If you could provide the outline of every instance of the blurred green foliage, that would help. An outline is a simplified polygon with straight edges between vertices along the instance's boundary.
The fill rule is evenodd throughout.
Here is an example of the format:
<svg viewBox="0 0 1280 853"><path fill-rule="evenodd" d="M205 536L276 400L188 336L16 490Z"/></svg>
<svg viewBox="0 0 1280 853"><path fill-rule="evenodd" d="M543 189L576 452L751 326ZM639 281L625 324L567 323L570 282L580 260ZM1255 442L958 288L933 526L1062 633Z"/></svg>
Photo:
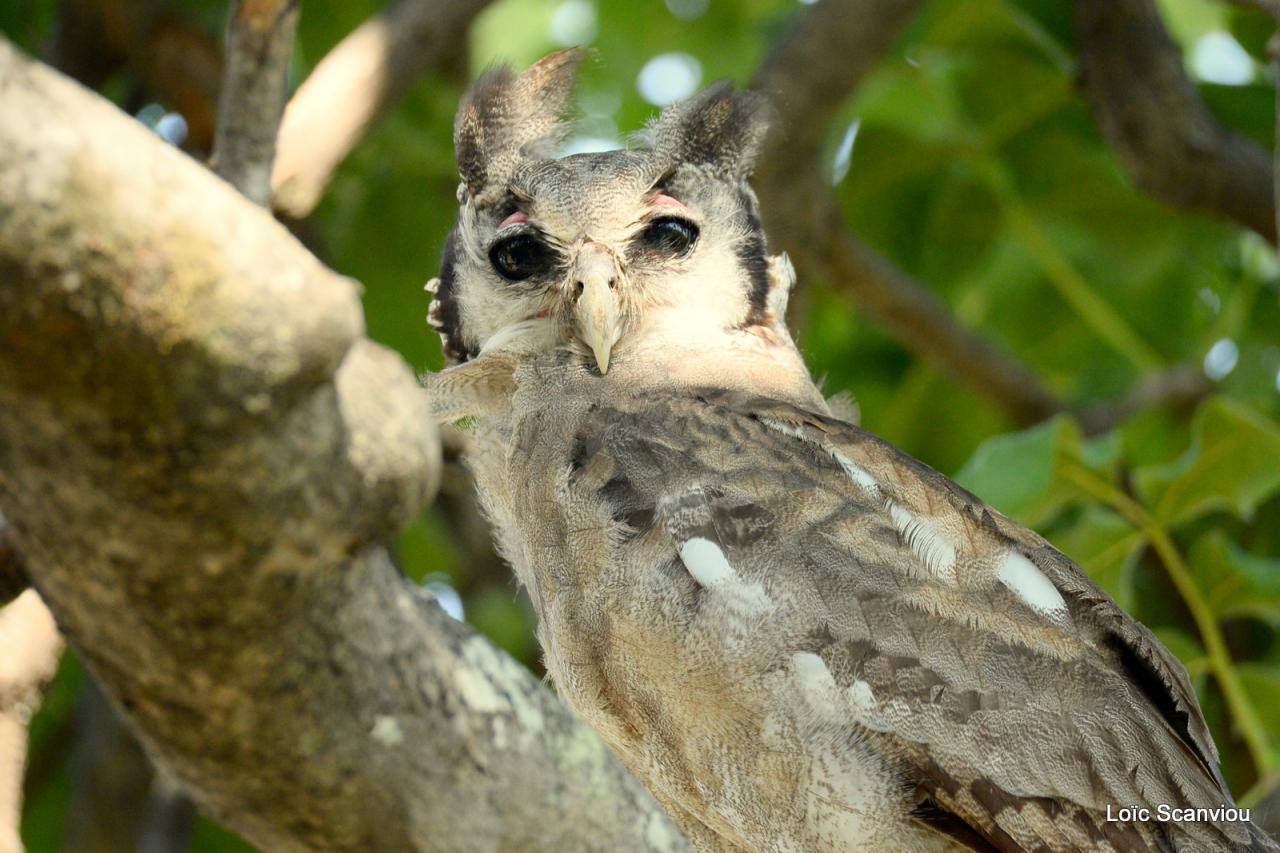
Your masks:
<svg viewBox="0 0 1280 853"><path fill-rule="evenodd" d="M1280 265L1264 240L1218 219L1170 210L1134 189L1100 135L1077 86L1069 0L931 2L842 110L830 133L830 171L848 222L866 241L945 298L960 319L1032 366L1054 390L1077 403L1100 402L1124 393L1143 374L1178 363L1202 364L1220 382L1217 393L1194 412L1141 411L1110 434L1088 439L1065 417L1017 433L1004 413L888 337L825 284L801 281L792 322L808 361L830 391L850 390L861 404L864 425L960 481L1070 554L1128 609L1153 628L1188 666L1215 732L1232 789L1252 804L1269 791L1257 781L1280 764ZM463 80L427 79L413 89L343 166L304 232L326 263L361 280L370 334L400 351L416 370L440 367L439 346L423 322L429 298L420 285L433 275L455 210L450 130ZM793 0L499 0L475 23L469 45L473 70L500 59L523 65L571 40L590 42L599 52L581 83L583 135L622 140L656 112L635 83L653 57L676 52L696 59L702 84L725 76L744 84L781 31L806 8ZM1270 147L1274 122L1273 89L1263 70L1271 24L1257 12L1202 0L1160 0L1167 24L1199 76L1202 95L1222 120ZM508 576L474 554L436 507L411 527L398 545L399 562L411 576L443 575L461 592L468 619L528 664L536 665L530 612ZM69 801L67 767L79 670L68 663L37 720L24 835L32 851L55 850ZM296 80L381 2L305 0L298 38ZM55 14L52 0L0 4L0 30L38 54ZM1233 34L1247 78L1224 85L1202 53L1214 33ZM213 32L222 26L223 0L186 0L189 15ZM238 840L203 824L195 845L202 850L237 849ZM129 81L115 80L108 92L124 98Z"/></svg>

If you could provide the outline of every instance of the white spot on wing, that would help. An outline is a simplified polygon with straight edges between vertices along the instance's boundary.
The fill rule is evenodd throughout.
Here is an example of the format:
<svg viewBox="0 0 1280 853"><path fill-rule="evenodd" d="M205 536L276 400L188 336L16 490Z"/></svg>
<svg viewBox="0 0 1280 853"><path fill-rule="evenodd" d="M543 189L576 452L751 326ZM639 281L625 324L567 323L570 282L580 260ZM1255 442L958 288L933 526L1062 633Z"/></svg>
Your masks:
<svg viewBox="0 0 1280 853"><path fill-rule="evenodd" d="M878 484L868 471L835 449L814 443L800 428L772 418L767 418L763 420L767 426L781 433L815 445L833 457L848 476L865 492L872 497L880 497L880 490Z"/></svg>
<svg viewBox="0 0 1280 853"><path fill-rule="evenodd" d="M792 655L792 664L800 684L807 692L817 692L835 688L834 678L820 656L809 652L803 652Z"/></svg>
<svg viewBox="0 0 1280 853"><path fill-rule="evenodd" d="M868 471L837 451L832 450L831 453L844 471L859 487L869 495L873 497L879 496L880 492L878 484Z"/></svg>
<svg viewBox="0 0 1280 853"><path fill-rule="evenodd" d="M799 428L785 422L772 418L763 418L762 420L765 425L781 433L807 442L808 440L804 434Z"/></svg>
<svg viewBox="0 0 1280 853"><path fill-rule="evenodd" d="M762 585L757 582L750 583L744 582L730 564L719 546L704 537L692 537L681 545L680 558L694 579L708 589L726 594L739 604L751 608L764 608L770 603Z"/></svg>
<svg viewBox="0 0 1280 853"><path fill-rule="evenodd" d="M932 575L939 579L955 582L956 547L934 520L917 515L884 494L874 477L863 467L833 448L813 441L798 428L774 419L764 419L764 423L772 429L814 445L834 458L848 477L869 497L882 499L895 527L909 547L921 560Z"/></svg>
<svg viewBox="0 0 1280 853"><path fill-rule="evenodd" d="M956 556L955 548L946 535L933 520L916 515L898 503L888 500L887 506L896 529L913 552L921 559L932 574L947 580L954 581Z"/></svg>
<svg viewBox="0 0 1280 853"><path fill-rule="evenodd" d="M719 586L734 579L735 573L720 548L709 540L699 537L693 537L681 545L680 557L690 572L703 586L710 587Z"/></svg>
<svg viewBox="0 0 1280 853"><path fill-rule="evenodd" d="M1060 615L1066 613L1066 605L1063 597L1041 570L1022 554L1015 551L1006 554L999 567L998 580L1037 611L1047 615Z"/></svg>
<svg viewBox="0 0 1280 853"><path fill-rule="evenodd" d="M860 680L855 680L848 689L851 697L857 707L863 710L874 710L876 706L876 701L872 690L870 686L867 682Z"/></svg>

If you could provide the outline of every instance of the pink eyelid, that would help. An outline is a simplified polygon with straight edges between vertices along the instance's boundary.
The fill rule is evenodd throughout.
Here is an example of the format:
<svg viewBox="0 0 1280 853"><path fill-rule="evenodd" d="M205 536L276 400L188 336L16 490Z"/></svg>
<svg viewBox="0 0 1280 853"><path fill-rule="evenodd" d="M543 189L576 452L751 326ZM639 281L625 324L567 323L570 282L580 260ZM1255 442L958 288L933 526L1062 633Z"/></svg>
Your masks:
<svg viewBox="0 0 1280 853"><path fill-rule="evenodd" d="M649 200L649 205L657 207L667 206L687 209L686 205L674 198L665 194L659 193Z"/></svg>
<svg viewBox="0 0 1280 853"><path fill-rule="evenodd" d="M658 194L650 199L649 204L655 207L675 207L683 209L687 209L683 203L666 194ZM515 211L500 223L497 230L501 231L508 227L529 221L529 216L524 211Z"/></svg>
<svg viewBox="0 0 1280 853"><path fill-rule="evenodd" d="M528 221L529 217L524 211L516 211L504 219L496 229L500 231L510 226Z"/></svg>

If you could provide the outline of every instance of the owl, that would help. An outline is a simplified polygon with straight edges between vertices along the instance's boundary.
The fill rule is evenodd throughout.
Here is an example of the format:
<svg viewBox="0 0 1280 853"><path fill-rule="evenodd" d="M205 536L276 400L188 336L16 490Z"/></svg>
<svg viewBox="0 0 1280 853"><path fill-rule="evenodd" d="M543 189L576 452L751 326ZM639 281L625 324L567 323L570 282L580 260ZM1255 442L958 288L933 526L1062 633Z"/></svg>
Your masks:
<svg viewBox="0 0 1280 853"><path fill-rule="evenodd" d="M469 463L500 549L532 597L545 664L561 696L652 792L697 848L710 851L1206 851L1279 849L1232 808L1215 747L1185 670L1168 650L1059 551L938 473L832 411L810 375L784 321L794 271L785 257L770 255L748 176L768 122L762 98L719 83L665 110L633 149L559 157L579 52L550 55L519 76L501 68L482 75L459 109L455 127L460 210L445 250L430 315L450 365L427 380L440 419L466 420L474 438Z"/></svg>

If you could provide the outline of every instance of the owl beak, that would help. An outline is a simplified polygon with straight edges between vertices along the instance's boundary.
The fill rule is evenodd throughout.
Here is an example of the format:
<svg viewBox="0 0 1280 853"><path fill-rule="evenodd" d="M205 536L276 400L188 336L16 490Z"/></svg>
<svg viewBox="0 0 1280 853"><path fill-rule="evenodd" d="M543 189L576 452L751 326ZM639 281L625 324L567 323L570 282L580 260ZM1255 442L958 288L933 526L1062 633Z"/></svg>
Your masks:
<svg viewBox="0 0 1280 853"><path fill-rule="evenodd" d="M607 250L596 244L588 244L580 251L576 267L575 288L574 324L578 336L592 351L601 375L607 373L613 348L621 334L620 309L615 289L617 280L616 271L612 256Z"/></svg>

